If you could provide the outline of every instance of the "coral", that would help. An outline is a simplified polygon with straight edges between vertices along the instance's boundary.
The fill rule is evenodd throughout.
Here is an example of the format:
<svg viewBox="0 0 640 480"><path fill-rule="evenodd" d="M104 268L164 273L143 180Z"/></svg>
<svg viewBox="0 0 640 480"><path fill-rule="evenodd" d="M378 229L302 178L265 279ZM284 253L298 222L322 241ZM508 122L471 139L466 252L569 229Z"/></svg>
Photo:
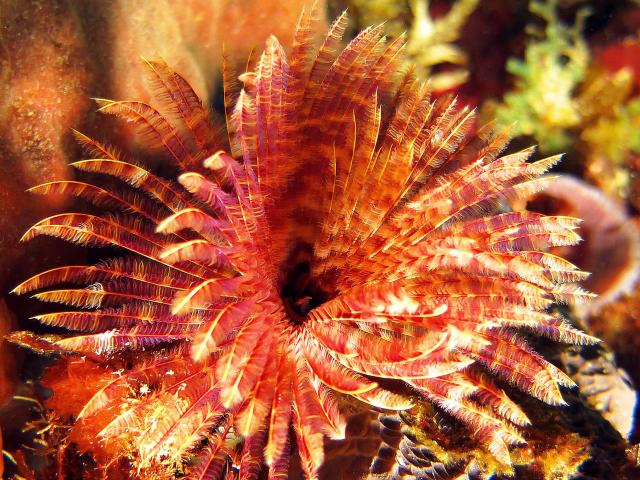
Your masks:
<svg viewBox="0 0 640 480"><path fill-rule="evenodd" d="M1 27L0 34L0 82L3 86L0 103L0 226L3 233L0 237L0 290L7 291L9 272L24 259L16 245L22 231L31 223L53 208L61 208L65 203L65 197L53 197L45 204L27 200L26 188L40 182L58 180L69 176L68 159L75 145L68 135L68 127L78 123L92 103L88 97L91 74L87 67L87 53L73 17L65 15L64 8L51 2L1 2L0 8Z"/></svg>
<svg viewBox="0 0 640 480"><path fill-rule="evenodd" d="M640 381L640 373L638 366L640 342L637 333L640 326L640 286L636 285L631 291L614 302L605 306L598 312L590 316L589 322L594 332L598 332L616 352L618 361L633 377L636 384Z"/></svg>
<svg viewBox="0 0 640 480"><path fill-rule="evenodd" d="M346 404L342 409L346 421L345 438L340 440L330 440L325 442L325 460L319 474L321 479L349 480L355 478L364 478L369 471L371 463L381 445L382 440L381 425L378 419L378 412L371 410L349 412L349 406L353 409L354 405ZM290 478L298 478L295 472L290 472Z"/></svg>
<svg viewBox="0 0 640 480"><path fill-rule="evenodd" d="M42 353L65 357L45 375L53 396L49 403L62 425L70 418L67 441L81 452L90 452L100 467L140 478L237 478L255 478L267 468L271 478L286 478L294 436L301 467L307 478L316 478L324 458L323 439L345 437L346 424L339 407L344 399L384 410L444 411L469 428L498 469L510 469L509 447L525 443L520 428L530 424L529 418L493 379L494 375L547 405L564 405L561 387L573 387L573 381L529 347L521 331L579 345L597 342L545 309L555 302L578 302L593 296L575 285L586 276L572 264L544 250L577 243L576 218L500 210L505 203L543 188L546 180L537 178L558 161L558 156L528 163L532 148L500 157L509 135L487 127L471 136L474 113L445 98L432 101L428 87L409 73L398 78L392 75L401 60L402 40L384 41L382 25L363 30L345 49L338 48L347 23L345 13L337 19L319 47L314 46L317 13L302 15L289 56L272 36L255 69L239 76L244 86L234 100L235 84L226 72L225 101L228 139L220 137L192 86L160 60L145 62L159 96L157 108L144 102L99 100L100 112L122 118L137 127L150 146L164 151L169 161L162 169L168 179L94 139L76 134L91 158L71 164L85 179L45 183L30 190L37 194L68 193L86 200L104 213L61 213L42 219L24 234L23 241L44 235L119 253L96 264L57 267L31 277L15 288L17 294L33 292L38 300L66 305L65 309L35 316L35 320L73 333L14 332L12 340Z"/></svg>
<svg viewBox="0 0 640 480"><path fill-rule="evenodd" d="M640 55L640 41L636 32L635 36L625 38L620 42L612 43L606 46L598 55L597 62L609 71L614 73L624 69L631 69L632 75L635 80L636 89L640 89ZM639 15L640 10L636 9L635 13L631 13L628 18L632 18Z"/></svg>
<svg viewBox="0 0 640 480"><path fill-rule="evenodd" d="M533 137L543 151L549 153L572 150L579 154L587 178L612 197L623 200L632 198L633 169L631 163L640 153L640 136L636 134L640 124L640 100L634 96L634 86L637 82L635 61L622 45L617 51L612 47L594 58L582 36L583 25L587 10L581 9L573 26L564 26L555 14L556 1L547 0L544 2L532 1L529 9L547 21L544 37L539 40L532 39L527 43L523 60L512 58L507 62L507 71L515 76L514 88L503 96L502 103L486 102L483 113L497 118L499 124L505 126L513 125L513 134ZM620 58L613 59L618 51Z"/></svg>
<svg viewBox="0 0 640 480"><path fill-rule="evenodd" d="M408 3L389 0L374 0L370 1L362 0L352 0L348 2L348 9L354 12L358 26L367 26L385 22L385 33L396 37L402 35L407 29L407 23L410 23L411 13Z"/></svg>
<svg viewBox="0 0 640 480"><path fill-rule="evenodd" d="M640 155L640 137L637 133L640 128L640 98L632 96L634 76L630 68L623 68L614 73L608 73L600 67L593 67L580 89L580 93L577 98L582 117L577 148L584 158L586 177L597 185L609 196L623 200L632 197L632 176L630 159Z"/></svg>
<svg viewBox="0 0 640 480"><path fill-rule="evenodd" d="M432 73L433 67L443 64L465 65L467 60L463 51L453 43L459 39L461 29L468 17L477 6L479 0L458 0L445 15L435 20L429 16L429 0L414 0L411 4L413 19L409 33L407 47L409 58L417 67L419 75L432 81L434 90L449 90L457 87L467 81L468 73L464 68L451 69L443 72Z"/></svg>
<svg viewBox="0 0 640 480"><path fill-rule="evenodd" d="M0 422L2 426L2 433L6 435L3 453L5 458L5 474L7 479L21 479L32 480L44 478L54 478L56 475L36 475L31 465L41 465L50 461L58 451L63 451L66 447L66 440L64 434L66 427L58 428L52 421L53 413L47 410L39 399L33 384L29 381L18 386L12 399L0 409Z"/></svg>
<svg viewBox="0 0 640 480"><path fill-rule="evenodd" d="M637 462L626 455L627 444L617 431L593 409L597 406L604 414L619 415L616 419L627 425L633 417L633 392L626 384L622 397L631 405L596 405L615 389L621 394L619 385L610 385L618 382L610 352L603 352L601 345L585 347L550 345L551 356L560 361L571 377L585 386L587 390L568 394L566 398L570 408L558 410L546 409L526 398L521 401L524 411L530 416L533 425L527 431L527 445L515 448L512 454L513 470L497 463L486 450L473 444L460 430L460 426L448 416L423 405L418 414L414 411L379 415L379 428L382 441L377 455L372 463L368 480L390 480L400 478L437 478L442 480L463 478L468 480L516 478L520 480L537 479L601 479L606 478L627 479L638 478ZM605 383L598 389L599 381L604 379Z"/></svg>
<svg viewBox="0 0 640 480"><path fill-rule="evenodd" d="M510 58L505 69L515 77L514 90L504 95L503 102L495 108L494 114L500 125L508 126L513 125L513 135L533 136L542 150L553 152L561 151L570 145L571 139L566 130L577 126L580 121L580 111L574 96L577 85L585 78L590 58L587 46L581 35L586 10L582 10L577 17L575 25L569 27L562 24L555 14L556 0L533 1L529 3L531 12L545 20L546 26L543 37L538 40L532 40L527 43L523 60Z"/></svg>
<svg viewBox="0 0 640 480"><path fill-rule="evenodd" d="M386 32L394 37L399 37L408 29L407 48L409 64L414 65L419 77L431 80L434 91L443 91L453 89L467 81L468 73L463 67L467 61L464 51L455 44L467 19L478 5L478 0L457 0L447 13L436 18L431 17L429 0L412 0L406 3L387 0L352 0L348 3L354 6L357 12L360 12L359 24L365 26L381 22L388 22L385 26ZM456 66L443 71L433 72L434 67L443 65Z"/></svg>
<svg viewBox="0 0 640 480"><path fill-rule="evenodd" d="M596 188L579 179L566 175L559 175L551 179L544 190L527 199L526 208L546 214L575 216L583 220L578 231L584 240L580 245L555 248L551 252L569 259L591 274L583 283L584 287L599 295L592 302L576 306L582 317L587 318L634 288L640 274L640 232L637 226L626 213L623 205L609 198Z"/></svg>
<svg viewBox="0 0 640 480"><path fill-rule="evenodd" d="M427 409L416 415L380 415L384 442L373 464L368 480L390 480L404 477L413 478L436 478L444 480L466 479L477 480L492 478L536 478L566 480L574 478L582 464L590 458L590 437L571 432L564 419L556 417L537 419L535 432L528 434L528 447L516 449L513 454L515 470L496 463L490 453L469 443L462 435L457 434L458 427L448 419L440 416L431 409Z"/></svg>
<svg viewBox="0 0 640 480"><path fill-rule="evenodd" d="M634 316L634 303L638 293L636 286L640 273L640 233L636 219L630 218L621 204L603 194L600 190L579 179L566 175L557 175L546 188L527 201L526 209L553 215L570 215L583 219L578 231L584 240L580 245L555 248L550 252L573 261L582 269L590 271L591 275L582 283L585 288L599 295L594 301L574 307L574 312L579 319L613 347L625 366L635 375L636 368L629 358L637 349ZM627 438L632 426L636 392L627 384L626 373L616 368L612 352L602 353L604 346L599 346L598 358L585 362L573 351L568 352L568 360L564 362L573 373L572 378L579 384L581 392L588 402L616 427Z"/></svg>
<svg viewBox="0 0 640 480"><path fill-rule="evenodd" d="M628 374L623 370L617 367L613 353L600 344L584 351L576 348L570 348L562 354L563 363L572 379L579 385L580 391L586 403L599 412L620 434L624 438L629 439L633 431L634 423L634 413L636 408L637 396Z"/></svg>

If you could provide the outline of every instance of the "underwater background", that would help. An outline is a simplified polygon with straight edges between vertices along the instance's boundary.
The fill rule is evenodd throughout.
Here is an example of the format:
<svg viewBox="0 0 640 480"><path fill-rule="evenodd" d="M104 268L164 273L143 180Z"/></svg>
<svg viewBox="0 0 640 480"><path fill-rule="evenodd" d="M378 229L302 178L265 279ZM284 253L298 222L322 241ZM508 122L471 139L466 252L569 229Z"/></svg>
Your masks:
<svg viewBox="0 0 640 480"><path fill-rule="evenodd" d="M334 20L347 10L343 47L369 26L381 24L389 43L403 37L406 43L397 71L413 71L417 79L429 82L433 99L475 109L476 115L469 129L473 134L490 122L496 130L508 130L512 141L503 153L512 153L536 144L532 162L561 153L564 158L545 174L556 177L539 190L501 205L502 210L579 218L580 244L545 245L545 252L565 259L592 275L579 281L580 288L598 295L588 303L553 305L547 310L601 342L557 343L546 338L526 337L536 351L567 375L578 387L561 391L568 406L550 407L503 381L494 392L508 393L530 418L525 444L511 447L509 465L496 459L496 452L474 439L468 424L428 401L408 410L360 409L346 401L340 404L346 419L346 436L340 440L324 439L324 460L318 474L322 479L436 478L597 479L640 478L640 443L636 386L640 384L640 21L640 2L633 0L316 0L221 0L145 1L127 0L0 0L0 444L3 450L0 471L6 479L196 478L187 466L138 477L140 469L107 464L68 436L87 390L102 384L85 370L74 371L74 357L49 350L47 335L65 335L69 330L33 319L51 310L29 296L10 293L27 278L62 265L89 265L105 259L113 250L90 249L44 236L25 242L20 239L39 220L62 212L89 211L75 195L61 188L46 196L27 191L37 185L76 179L78 174L69 164L87 158L74 130L115 145L124 158L137 157L167 176L173 174L132 123L99 113L101 99L131 99L152 103L155 91L143 59L163 62L188 81L196 95L210 106L212 118L223 119L229 111L222 71L254 72L265 44L273 34L289 55L302 9L318 13L311 34L321 39ZM289 478L305 478L310 473L295 455L299 440L293 444ZM218 477L204 473L199 478L237 478L236 457L230 455ZM267 468L258 464L254 478L267 478ZM241 441L236 435L223 448L233 450ZM252 80L244 77L245 89L252 89Z"/></svg>

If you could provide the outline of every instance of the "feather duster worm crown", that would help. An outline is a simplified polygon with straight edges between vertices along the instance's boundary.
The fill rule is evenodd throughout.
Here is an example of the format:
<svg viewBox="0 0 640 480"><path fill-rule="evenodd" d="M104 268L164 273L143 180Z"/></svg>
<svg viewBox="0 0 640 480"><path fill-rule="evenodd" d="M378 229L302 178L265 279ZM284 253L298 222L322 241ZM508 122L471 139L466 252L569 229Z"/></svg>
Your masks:
<svg viewBox="0 0 640 480"><path fill-rule="evenodd" d="M566 375L533 351L517 333L523 330L570 343L595 342L545 310L554 302L579 300L590 295L573 284L586 275L567 261L545 252L546 247L577 243L577 219L498 210L504 203L542 188L540 176L558 160L557 156L528 164L531 149L500 157L508 135L485 127L472 136L473 113L449 100L430 100L429 87L417 82L412 74L394 75L403 47L401 39L386 43L380 26L364 30L344 49L339 47L346 24L345 14L338 18L318 47L311 34L315 15L302 15L289 57L272 37L253 72L242 74L243 87L233 103L234 82L225 80L228 140L219 138L206 110L187 82L162 62L147 62L165 115L145 103L100 100L100 111L135 123L154 146L162 148L180 173L176 181L162 178L141 165L125 161L118 152L78 133L91 158L72 164L78 171L117 178L121 187L108 189L78 181L52 182L31 189L37 194L64 192L86 198L109 214L64 213L37 222L23 239L49 234L80 245L116 247L122 254L92 266L64 266L36 275L14 289L18 294L39 290L35 298L76 308L37 316L39 322L77 332L41 338L22 331L13 338L37 348L88 357L104 370L76 418L69 438L98 456L125 460L138 478L166 478L179 473L193 479L229 477L254 478L265 468L271 478L286 478L293 436L305 475L315 479L323 462L323 438L345 436L345 424L338 407L338 396L347 396L381 410L406 410L421 398L432 402L468 426L501 462L509 463L509 446L524 442L519 429L530 422L525 414L491 379L487 371L550 405L564 404L559 387L574 385ZM129 369L115 371L121 357L129 358Z"/></svg>

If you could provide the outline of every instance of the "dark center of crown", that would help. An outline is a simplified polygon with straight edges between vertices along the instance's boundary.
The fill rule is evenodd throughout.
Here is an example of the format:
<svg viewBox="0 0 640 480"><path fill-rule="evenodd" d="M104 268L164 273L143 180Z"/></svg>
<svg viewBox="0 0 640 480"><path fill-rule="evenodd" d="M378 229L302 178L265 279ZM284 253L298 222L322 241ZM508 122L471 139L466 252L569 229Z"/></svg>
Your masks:
<svg viewBox="0 0 640 480"><path fill-rule="evenodd" d="M307 255L300 251L292 253L288 266L281 291L281 298L290 317L295 324L299 324L303 322L310 311L325 302L328 298L327 294L316 285L313 281L310 270L310 263Z"/></svg>

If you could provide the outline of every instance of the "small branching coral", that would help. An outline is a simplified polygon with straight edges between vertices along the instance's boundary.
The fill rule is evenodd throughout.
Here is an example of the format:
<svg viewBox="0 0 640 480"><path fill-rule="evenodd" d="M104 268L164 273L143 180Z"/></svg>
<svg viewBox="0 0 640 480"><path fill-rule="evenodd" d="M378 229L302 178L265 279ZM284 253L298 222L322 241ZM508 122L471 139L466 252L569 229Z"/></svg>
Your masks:
<svg viewBox="0 0 640 480"><path fill-rule="evenodd" d="M574 26L563 25L555 12L557 0L532 0L529 9L547 22L543 38L530 40L526 47L524 60L512 58L507 63L507 71L515 76L514 89L505 95L500 106L488 101L485 107L485 114L496 117L500 126L514 125L513 134L533 137L543 151L550 153L573 149L579 153L585 166L585 175L608 195L623 200L631 200L633 174L631 164L640 151L640 136L636 134L640 124L640 100L633 95L634 77L633 70L628 66L612 73L602 65L602 60L594 59L582 34L587 9L579 10Z"/></svg>
<svg viewBox="0 0 640 480"><path fill-rule="evenodd" d="M467 57L464 51L454 43L459 39L463 26L478 4L478 0L460 0L454 3L446 14L435 19L430 16L428 0L412 0L408 2L399 2L391 0L352 0L348 3L354 6L359 13L359 23L366 25L385 21L385 32L394 37L398 37L408 30L407 46L408 62L416 67L418 76L430 80L435 91L442 91L454 89L465 83L468 78L468 72L464 67L467 62ZM434 68L442 65L448 65L454 68L439 72L433 72Z"/></svg>
<svg viewBox="0 0 640 480"><path fill-rule="evenodd" d="M563 25L555 11L558 2L554 0L531 0L529 9L547 22L543 38L533 38L527 43L524 59L510 58L505 69L515 77L513 90L505 94L501 104L490 101L485 104L484 115L497 118L499 126L514 125L513 134L533 137L545 153L573 150L580 154L586 177L601 188L607 195L633 203L633 164L640 151L640 136L636 134L640 124L640 101L634 91L635 80L632 61L625 59L629 64L614 72L606 67L607 58L614 55L624 59L624 44L613 46L607 55L600 54L600 58L593 58L590 50L583 33L587 9L580 9L572 26Z"/></svg>
<svg viewBox="0 0 640 480"><path fill-rule="evenodd" d="M640 136L637 132L640 128L640 97L633 95L633 86L634 76L630 69L624 68L612 74L607 72L600 67L592 67L587 77L581 86L577 100L581 110L580 138L576 146L578 150L584 157L586 177L602 189L604 193L616 199L634 201L633 182L633 159L640 155Z"/></svg>
<svg viewBox="0 0 640 480"><path fill-rule="evenodd" d="M587 45L581 36L586 10L580 10L574 26L566 26L561 23L555 12L557 0L530 0L530 10L547 22L543 38L537 40L533 39L527 44L524 60L510 59L507 63L506 70L516 77L514 91L506 94L501 105L493 112L501 126L515 124L514 134L532 136L539 142L541 149L550 152L560 151L570 145L570 139L565 130L576 127L581 120L578 101L573 97L578 85L585 77L590 56Z"/></svg>
<svg viewBox="0 0 640 480"><path fill-rule="evenodd" d="M518 427L529 424L528 418L482 368L551 405L564 404L559 386L572 387L572 380L533 351L517 332L521 330L576 344L596 341L545 310L555 301L577 301L591 296L572 283L586 277L574 265L544 251L547 247L577 243L577 219L499 210L504 203L542 188L545 181L537 178L559 160L557 156L527 164L531 149L498 158L509 137L487 126L471 136L475 114L448 99L430 100L429 89L410 74L391 76L402 57L402 39L385 43L382 25L364 30L345 49L339 48L347 17L339 16L318 48L313 46L314 13L302 16L289 56L272 37L254 70L239 76L244 85L233 102L233 83L226 77L227 140L219 139L203 105L185 80L161 62L147 62L166 115L144 103L100 100L100 111L134 122L154 145L163 148L179 172L177 182L161 177L98 142L77 134L92 158L72 164L79 171L118 179L119 186L107 188L80 181L52 182L31 189L36 193L69 192L107 210L103 215L64 213L40 221L24 234L24 241L45 234L83 245L116 248L123 254L91 266L62 266L34 276L14 289L19 294L40 290L34 297L76 308L37 316L38 321L78 333L42 336L20 331L11 338L39 350L88 357L96 389L77 414L69 439L97 455L126 462L135 478L167 478L178 474L194 479L229 477L253 478L266 468L270 478L286 478L291 449L295 445L307 478L316 478L323 461L323 437L344 437L345 423L339 410L339 398L349 398L382 410L403 411L426 399L467 425L501 462L509 464L509 446L524 442Z"/></svg>

